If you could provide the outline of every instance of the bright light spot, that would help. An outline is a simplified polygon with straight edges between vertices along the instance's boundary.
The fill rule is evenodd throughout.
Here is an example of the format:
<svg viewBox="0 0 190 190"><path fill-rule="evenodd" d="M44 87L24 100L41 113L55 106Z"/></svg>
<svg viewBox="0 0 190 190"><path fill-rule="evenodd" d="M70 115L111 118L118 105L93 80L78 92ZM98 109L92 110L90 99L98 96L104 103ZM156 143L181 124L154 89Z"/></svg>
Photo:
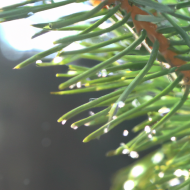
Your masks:
<svg viewBox="0 0 190 190"><path fill-rule="evenodd" d="M157 163L161 162L164 157L163 153L159 152L157 153L152 157L152 162L155 164L159 164Z"/></svg>
<svg viewBox="0 0 190 190"><path fill-rule="evenodd" d="M69 88L72 89L75 87L75 84L71 85L70 84Z"/></svg>
<svg viewBox="0 0 190 190"><path fill-rule="evenodd" d="M91 115L91 116L95 114L93 111L89 111L89 115Z"/></svg>
<svg viewBox="0 0 190 190"><path fill-rule="evenodd" d="M139 156L139 154L135 151L131 151L130 154L131 158L138 158Z"/></svg>
<svg viewBox="0 0 190 190"><path fill-rule="evenodd" d="M51 145L51 140L48 138L43 138L41 142L43 147L47 147Z"/></svg>
<svg viewBox="0 0 190 190"><path fill-rule="evenodd" d="M118 103L118 107L121 108L125 106L125 103L123 101L119 101Z"/></svg>
<svg viewBox="0 0 190 190"><path fill-rule="evenodd" d="M143 173L144 169L143 167L139 165L140 166L136 166L132 169L131 174L135 177L137 177Z"/></svg>
<svg viewBox="0 0 190 190"><path fill-rule="evenodd" d="M151 140L152 136L151 133L150 135L149 133L148 138L150 138Z"/></svg>
<svg viewBox="0 0 190 190"><path fill-rule="evenodd" d="M180 184L180 180L177 178L175 178L169 181L170 186L175 186Z"/></svg>
<svg viewBox="0 0 190 190"><path fill-rule="evenodd" d="M168 114L167 113L171 110L168 108L164 107L158 110L158 112L162 115Z"/></svg>
<svg viewBox="0 0 190 190"><path fill-rule="evenodd" d="M108 128L105 128L104 131L104 133L108 133Z"/></svg>
<svg viewBox="0 0 190 190"><path fill-rule="evenodd" d="M129 152L129 150L127 149L123 149L122 154L128 154Z"/></svg>
<svg viewBox="0 0 190 190"><path fill-rule="evenodd" d="M102 72L102 77L106 77L107 76L107 72L106 69L103 69Z"/></svg>
<svg viewBox="0 0 190 190"><path fill-rule="evenodd" d="M39 64L37 63L42 63L42 60L37 60L36 63Z"/></svg>
<svg viewBox="0 0 190 190"><path fill-rule="evenodd" d="M138 107L140 104L138 100L136 99L132 101L132 104L134 107Z"/></svg>
<svg viewBox="0 0 190 190"><path fill-rule="evenodd" d="M113 119L117 119L117 116L113 116Z"/></svg>
<svg viewBox="0 0 190 190"><path fill-rule="evenodd" d="M125 146L125 143L121 142L120 145L121 146Z"/></svg>
<svg viewBox="0 0 190 190"><path fill-rule="evenodd" d="M126 130L123 131L123 136L126 136L130 133Z"/></svg>
<svg viewBox="0 0 190 190"><path fill-rule="evenodd" d="M77 130L78 128L78 126L71 126L72 129Z"/></svg>
<svg viewBox="0 0 190 190"><path fill-rule="evenodd" d="M152 118L149 117L148 120L151 121L152 121Z"/></svg>
<svg viewBox="0 0 190 190"><path fill-rule="evenodd" d="M85 123L84 126L90 126L90 123Z"/></svg>
<svg viewBox="0 0 190 190"><path fill-rule="evenodd" d="M166 67L165 68L169 69L170 68L172 67L168 64L167 63L163 63L162 61L162 65Z"/></svg>
<svg viewBox="0 0 190 190"><path fill-rule="evenodd" d="M151 131L151 130L150 126L146 125L148 126L145 126L144 130L146 133L150 133Z"/></svg>
<svg viewBox="0 0 190 190"><path fill-rule="evenodd" d="M54 63L58 63L62 61L64 59L61 57L55 57L53 60Z"/></svg>
<svg viewBox="0 0 190 190"><path fill-rule="evenodd" d="M132 190L135 186L135 185L134 181L130 180L129 180L125 182L123 186L124 188L124 190Z"/></svg>
<svg viewBox="0 0 190 190"><path fill-rule="evenodd" d="M77 82L76 86L78 87L76 88L81 88L82 85L80 81L78 82Z"/></svg>
<svg viewBox="0 0 190 190"><path fill-rule="evenodd" d="M183 170L182 173L182 175L188 177L189 176L189 172L187 170Z"/></svg>
<svg viewBox="0 0 190 190"><path fill-rule="evenodd" d="M156 134L156 130L154 130L156 129L152 130L152 134Z"/></svg>
<svg viewBox="0 0 190 190"><path fill-rule="evenodd" d="M183 175L183 171L181 169L177 169L174 173L175 176L177 177L181 177Z"/></svg>
<svg viewBox="0 0 190 190"><path fill-rule="evenodd" d="M68 71L68 74L73 75L77 73L76 71Z"/></svg>
<svg viewBox="0 0 190 190"><path fill-rule="evenodd" d="M65 124L67 120L63 120L62 123L63 126Z"/></svg>
<svg viewBox="0 0 190 190"><path fill-rule="evenodd" d="M161 172L157 175L161 178L165 177L164 176L164 173L162 172Z"/></svg>
<svg viewBox="0 0 190 190"><path fill-rule="evenodd" d="M171 137L171 141L176 141L176 137Z"/></svg>

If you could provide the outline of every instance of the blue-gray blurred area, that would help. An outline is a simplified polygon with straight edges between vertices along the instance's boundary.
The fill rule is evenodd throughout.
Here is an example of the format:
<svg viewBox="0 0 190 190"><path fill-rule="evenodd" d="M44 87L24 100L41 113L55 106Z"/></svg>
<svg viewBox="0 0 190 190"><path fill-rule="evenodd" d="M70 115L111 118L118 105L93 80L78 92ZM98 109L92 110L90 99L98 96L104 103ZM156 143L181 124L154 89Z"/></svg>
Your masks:
<svg viewBox="0 0 190 190"><path fill-rule="evenodd" d="M122 142L126 142L132 138L133 134L131 133L126 138L122 135L124 129L130 130L139 120L127 121L123 123L109 133L102 136L99 140L95 140L86 144L81 141L91 132L101 126L89 127L82 127L75 131L69 127L73 122L83 118L89 116L89 110L75 117L67 122L64 126L56 121L61 115L74 108L84 103L88 102L90 98L96 98L109 92L110 91L95 92L83 94L59 96L50 95L50 91L56 91L59 84L65 80L64 78L56 78L55 73L67 72L67 66L62 66L38 68L33 64L21 70L13 70L12 68L22 61L40 51L34 48L21 51L13 48L7 38L5 30L1 26L0 31L0 190L97 190L105 190L109 189L111 182L111 178L116 171L121 168L135 161L126 155L114 157L106 157L105 153L110 150L117 148ZM84 59L73 63L92 67L97 63ZM17 38L13 28L12 35Z"/></svg>

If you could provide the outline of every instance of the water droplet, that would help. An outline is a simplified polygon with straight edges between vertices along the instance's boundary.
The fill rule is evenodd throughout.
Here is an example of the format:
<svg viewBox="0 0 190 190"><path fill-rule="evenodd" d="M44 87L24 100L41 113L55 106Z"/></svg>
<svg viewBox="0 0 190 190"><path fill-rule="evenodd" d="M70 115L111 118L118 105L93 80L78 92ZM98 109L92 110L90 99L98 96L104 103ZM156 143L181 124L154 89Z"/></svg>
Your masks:
<svg viewBox="0 0 190 190"><path fill-rule="evenodd" d="M165 177L164 176L164 173L162 172L161 172L157 175L161 178Z"/></svg>
<svg viewBox="0 0 190 190"><path fill-rule="evenodd" d="M105 128L104 131L104 133L108 133L108 128Z"/></svg>
<svg viewBox="0 0 190 190"><path fill-rule="evenodd" d="M151 121L152 121L152 118L149 117L148 120Z"/></svg>
<svg viewBox="0 0 190 190"><path fill-rule="evenodd" d="M121 59L120 59L116 61L120 64L126 63L125 62L125 61Z"/></svg>
<svg viewBox="0 0 190 190"><path fill-rule="evenodd" d="M131 173L134 177L137 177L143 173L144 169L144 167L140 165L135 166L132 170Z"/></svg>
<svg viewBox="0 0 190 190"><path fill-rule="evenodd" d="M62 61L63 59L64 58L57 56L59 57L55 57L53 60L54 63L58 63Z"/></svg>
<svg viewBox="0 0 190 190"><path fill-rule="evenodd" d="M76 86L78 87L76 88L81 88L82 86L81 82L79 82L81 81L77 82Z"/></svg>
<svg viewBox="0 0 190 190"><path fill-rule="evenodd" d="M107 76L107 72L106 69L104 69L100 72L102 73L102 77L106 77Z"/></svg>
<svg viewBox="0 0 190 190"><path fill-rule="evenodd" d="M155 154L151 159L154 164L159 164L157 163L161 162L164 157L163 153L159 152Z"/></svg>
<svg viewBox="0 0 190 190"><path fill-rule="evenodd" d="M72 89L75 87L75 84L71 85L70 84L69 88Z"/></svg>
<svg viewBox="0 0 190 190"><path fill-rule="evenodd" d="M130 151L127 149L123 149L122 154L128 154Z"/></svg>
<svg viewBox="0 0 190 190"><path fill-rule="evenodd" d="M123 101L119 101L118 103L118 107L121 108L125 106L125 103Z"/></svg>
<svg viewBox="0 0 190 190"><path fill-rule="evenodd" d="M69 71L68 72L69 75L73 75L77 73L76 71L71 71L73 70Z"/></svg>
<svg viewBox="0 0 190 190"><path fill-rule="evenodd" d="M148 138L150 138L151 140L152 136L151 133L150 135L149 133Z"/></svg>
<svg viewBox="0 0 190 190"><path fill-rule="evenodd" d="M72 129L77 130L78 128L78 126L71 126Z"/></svg>
<svg viewBox="0 0 190 190"><path fill-rule="evenodd" d="M43 138L41 142L43 147L47 147L51 145L51 140L48 138Z"/></svg>
<svg viewBox="0 0 190 190"><path fill-rule="evenodd" d="M152 130L152 134L156 134L156 130L154 130L156 129Z"/></svg>
<svg viewBox="0 0 190 190"><path fill-rule="evenodd" d="M91 116L95 114L93 111L89 111L89 115Z"/></svg>
<svg viewBox="0 0 190 190"><path fill-rule="evenodd" d="M25 185L29 185L30 181L29 179L24 179L23 184Z"/></svg>
<svg viewBox="0 0 190 190"><path fill-rule="evenodd" d="M139 154L135 151L131 151L130 153L130 157L133 158L138 158L139 156Z"/></svg>
<svg viewBox="0 0 190 190"><path fill-rule="evenodd" d="M150 133L151 131L151 130L150 126L146 125L148 126L145 126L144 130L146 133Z"/></svg>
<svg viewBox="0 0 190 190"><path fill-rule="evenodd" d="M117 119L117 116L113 116L113 119Z"/></svg>
<svg viewBox="0 0 190 190"><path fill-rule="evenodd" d="M135 107L138 107L140 104L140 102L136 99L132 101L132 105Z"/></svg>
<svg viewBox="0 0 190 190"><path fill-rule="evenodd" d="M180 180L177 178L175 178L169 181L170 186L175 186L180 184Z"/></svg>
<svg viewBox="0 0 190 190"><path fill-rule="evenodd" d="M135 185L134 181L130 180L129 180L125 182L123 186L124 190L132 190L135 186Z"/></svg>
<svg viewBox="0 0 190 190"><path fill-rule="evenodd" d="M174 137L171 137L171 141L176 141L176 137L172 136Z"/></svg>
<svg viewBox="0 0 190 190"><path fill-rule="evenodd" d="M63 120L62 123L63 126L65 124L67 120Z"/></svg>
<svg viewBox="0 0 190 190"><path fill-rule="evenodd" d="M162 62L162 65L166 68L168 69L172 67L168 64L166 63L164 63Z"/></svg>
<svg viewBox="0 0 190 190"><path fill-rule="evenodd" d="M85 123L84 126L90 126L90 123Z"/></svg>
<svg viewBox="0 0 190 190"><path fill-rule="evenodd" d="M42 63L42 60L37 60L36 62L37 64Z"/></svg>
<svg viewBox="0 0 190 190"><path fill-rule="evenodd" d="M29 16L31 16L35 14L33 12L29 12L28 15Z"/></svg>
<svg viewBox="0 0 190 190"><path fill-rule="evenodd" d="M161 116L163 116L169 112L171 110L168 108L164 107L158 110L158 112L159 112Z"/></svg>
<svg viewBox="0 0 190 190"><path fill-rule="evenodd" d="M180 169L176 169L178 170L175 170L174 175L178 177L181 177L183 173L184 172Z"/></svg>
<svg viewBox="0 0 190 190"><path fill-rule="evenodd" d="M123 131L123 136L126 136L130 133L126 130Z"/></svg>

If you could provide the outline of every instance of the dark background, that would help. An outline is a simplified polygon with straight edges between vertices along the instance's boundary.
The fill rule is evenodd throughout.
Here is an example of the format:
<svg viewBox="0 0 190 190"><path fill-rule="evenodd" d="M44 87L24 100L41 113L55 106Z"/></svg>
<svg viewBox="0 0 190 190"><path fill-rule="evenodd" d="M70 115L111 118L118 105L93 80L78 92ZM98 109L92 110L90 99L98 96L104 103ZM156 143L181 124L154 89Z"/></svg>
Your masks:
<svg viewBox="0 0 190 190"><path fill-rule="evenodd" d="M111 157L105 157L107 151L117 148L121 142L126 142L134 136L131 132L126 138L122 136L124 128L130 130L139 120L127 121L123 123L108 134L104 135L98 140L94 140L86 144L81 142L87 135L98 127L82 127L75 131L70 128L71 123L89 115L87 111L70 120L63 126L56 121L60 116L73 108L89 101L89 98L96 98L106 93L107 91L102 92L60 96L50 95L50 91L56 91L58 84L66 79L54 77L56 73L68 71L66 66L38 68L34 64L20 70L11 69L34 52L26 52L22 58L14 61L10 61L3 56L0 51L0 190L31 190L35 189L40 190L105 190L109 189L111 182L111 178L116 171L123 167L135 161L126 155ZM13 56L21 53L7 47L1 39L1 50L8 52L9 56ZM90 66L96 64L87 60L79 60L77 64L84 63Z"/></svg>

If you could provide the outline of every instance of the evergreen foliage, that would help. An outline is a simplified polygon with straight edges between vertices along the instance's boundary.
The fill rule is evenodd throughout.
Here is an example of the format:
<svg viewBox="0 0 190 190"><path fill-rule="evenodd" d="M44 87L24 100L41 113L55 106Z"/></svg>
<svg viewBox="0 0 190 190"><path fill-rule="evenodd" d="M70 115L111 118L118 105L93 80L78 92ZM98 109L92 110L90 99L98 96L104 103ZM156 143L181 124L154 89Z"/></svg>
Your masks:
<svg viewBox="0 0 190 190"><path fill-rule="evenodd" d="M31 38L38 37L48 32L71 30L78 31L77 35L65 37L54 42L55 47L35 55L16 66L15 69L19 69L35 62L38 67L62 65L66 65L70 70L66 73L57 73L56 77L70 77L67 81L59 85L59 91L50 93L57 95L72 94L113 89L112 92L89 102L66 113L57 120L63 124L69 119L86 110L97 107L104 108L100 112L75 122L70 126L74 129L83 126L99 126L99 128L85 138L82 142L88 142L108 133L121 122L143 115L148 115L148 119L133 128L133 132L140 132L134 139L107 153L108 156L127 154L135 159L139 157L138 152L160 145L158 149L138 161L134 164L119 171L114 177L111 189L115 190L146 189L151 190L158 189L185 190L190 188L189 168L190 154L189 150L190 142L190 102L189 98L190 70L189 57L190 45L189 25L190 17L190 1L164 0L158 2L153 0L120 0L105 1L93 0L94 9L88 11L75 13L61 18L51 23L38 23L32 26L42 29ZM28 0L21 3L1 8L0 15L0 22L6 22L12 20L29 17L33 13L70 4L85 3L85 0L68 0L48 3L44 0L41 6L34 4L41 0ZM102 62L93 67L86 67L68 64L80 58L94 59ZM63 51L66 46L78 42L85 48L79 50ZM57 51L57 56L50 62L43 62L45 57ZM112 23L109 27L102 29L101 24L107 22ZM123 136L127 135L129 131L125 130ZM87 21L81 26L80 21ZM87 19L95 19L93 23ZM93 43L95 38L98 43Z"/></svg>

